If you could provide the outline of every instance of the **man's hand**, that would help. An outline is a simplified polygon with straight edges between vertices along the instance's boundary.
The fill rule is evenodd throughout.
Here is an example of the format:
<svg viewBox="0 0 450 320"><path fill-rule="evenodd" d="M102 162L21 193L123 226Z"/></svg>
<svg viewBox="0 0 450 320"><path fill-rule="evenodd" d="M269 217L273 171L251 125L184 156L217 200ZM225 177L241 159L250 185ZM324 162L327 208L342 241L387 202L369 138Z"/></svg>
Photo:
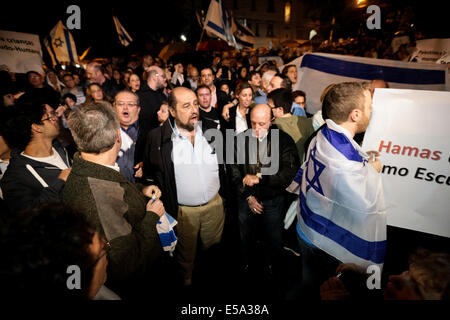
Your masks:
<svg viewBox="0 0 450 320"><path fill-rule="evenodd" d="M321 300L347 300L351 298L349 293L346 289L342 281L336 277L332 277L322 284L320 288L320 294Z"/></svg>
<svg viewBox="0 0 450 320"><path fill-rule="evenodd" d="M259 178L255 175L250 175L248 174L244 177L243 182L243 186L245 187L246 185L250 187L251 187L259 183Z"/></svg>
<svg viewBox="0 0 450 320"><path fill-rule="evenodd" d="M153 201L151 198L146 205L146 210L149 211L151 211L155 213L160 217L165 213L165 209L163 203L159 199L154 202Z"/></svg>
<svg viewBox="0 0 450 320"><path fill-rule="evenodd" d="M14 99L16 100L20 98L23 94L26 94L24 93L26 92L23 91L19 92L14 95Z"/></svg>
<svg viewBox="0 0 450 320"><path fill-rule="evenodd" d="M154 191L155 195L155 196L158 200L161 196L161 192L160 190L157 186L153 185L150 185L152 186L147 186L142 189L142 193L146 196L150 198L152 198L153 194Z"/></svg>
<svg viewBox="0 0 450 320"><path fill-rule="evenodd" d="M247 199L248 205L251 211L256 214L261 214L264 208L263 205L258 202L255 197L251 196Z"/></svg>
<svg viewBox="0 0 450 320"><path fill-rule="evenodd" d="M366 270L363 268L353 263L344 263L346 264L341 264L337 267L336 271L337 275L338 273L351 272L361 274L366 274Z"/></svg>
<svg viewBox="0 0 450 320"><path fill-rule="evenodd" d="M382 169L382 165L381 161L377 158L375 158L375 161L373 161L369 160L369 162L373 167L378 172L380 173Z"/></svg>
<svg viewBox="0 0 450 320"><path fill-rule="evenodd" d="M137 178L142 178L143 174L143 168L142 170L143 165L143 162L141 162L135 165L134 169L137 169L134 175Z"/></svg>
<svg viewBox="0 0 450 320"><path fill-rule="evenodd" d="M64 113L67 109L67 107L63 105L59 105L59 106L55 111L57 116L59 117L63 116Z"/></svg>
<svg viewBox="0 0 450 320"><path fill-rule="evenodd" d="M222 74L222 68L219 68L219 69L216 75L216 78L220 78Z"/></svg>
<svg viewBox="0 0 450 320"><path fill-rule="evenodd" d="M65 169L61 171L58 177L58 178L64 180L62 181L66 181L71 171L71 168L67 168L69 169Z"/></svg>
<svg viewBox="0 0 450 320"><path fill-rule="evenodd" d="M232 107L234 107L234 104L232 103L228 103L230 104L227 104L223 107L222 116L226 121L229 121L230 120L229 109Z"/></svg>
<svg viewBox="0 0 450 320"><path fill-rule="evenodd" d="M377 151L368 151L367 153L369 156L369 162L374 168L376 170L379 172L381 172L382 168L383 167L381 162L378 158L380 155L381 154Z"/></svg>

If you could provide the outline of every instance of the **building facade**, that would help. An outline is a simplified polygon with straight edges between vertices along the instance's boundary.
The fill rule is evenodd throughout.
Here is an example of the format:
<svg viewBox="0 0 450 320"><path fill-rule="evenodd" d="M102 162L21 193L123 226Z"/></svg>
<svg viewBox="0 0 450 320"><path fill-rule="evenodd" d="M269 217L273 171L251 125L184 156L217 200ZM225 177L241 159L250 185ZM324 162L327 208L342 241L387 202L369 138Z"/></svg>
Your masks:
<svg viewBox="0 0 450 320"><path fill-rule="evenodd" d="M251 29L255 34L255 48L262 47L279 47L281 42L288 40L307 40L311 29L312 22L307 17L308 6L303 1L297 0L286 1L282 0L222 0L225 8L228 12L232 12L236 19Z"/></svg>

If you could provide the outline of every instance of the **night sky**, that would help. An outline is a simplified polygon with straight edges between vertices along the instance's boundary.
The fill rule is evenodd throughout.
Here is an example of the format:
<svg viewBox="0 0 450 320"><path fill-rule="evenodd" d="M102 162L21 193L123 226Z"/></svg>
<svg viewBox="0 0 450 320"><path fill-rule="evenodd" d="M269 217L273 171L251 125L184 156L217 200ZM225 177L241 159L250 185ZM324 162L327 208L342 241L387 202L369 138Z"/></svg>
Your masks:
<svg viewBox="0 0 450 320"><path fill-rule="evenodd" d="M199 39L201 30L196 21L195 9L203 8L206 12L210 0L193 0L127 1L67 1L44 1L26 2L14 0L7 4L2 3L0 11L0 30L5 30L38 34L42 40L61 18L64 24L69 16L66 12L67 7L72 4L78 4L81 9L81 30L72 30L79 56L89 45L93 47L88 57L112 56L115 52L122 54L130 53L139 49L143 49L145 41L154 44L146 48L155 51L163 45L158 43L162 36L166 42L172 38L178 41L181 34L185 34L194 45ZM447 11L441 7L444 1L437 2L397 0L392 2L400 8L406 5L413 5L416 16L416 25L426 32L426 36L433 37L449 37L450 28L447 22ZM127 48L120 46L114 27L112 16L113 12L117 15L120 21L135 41ZM309 2L318 7L317 11L321 12L321 6L328 8L321 13L323 18L329 19L330 5L340 11L350 0L335 1L319 0L312 0Z"/></svg>

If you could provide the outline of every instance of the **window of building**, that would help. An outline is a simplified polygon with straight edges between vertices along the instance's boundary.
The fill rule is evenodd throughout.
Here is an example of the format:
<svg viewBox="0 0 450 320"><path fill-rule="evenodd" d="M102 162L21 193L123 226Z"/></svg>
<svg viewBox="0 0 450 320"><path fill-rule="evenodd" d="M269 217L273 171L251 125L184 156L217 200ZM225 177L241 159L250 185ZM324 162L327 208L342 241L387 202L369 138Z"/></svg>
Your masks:
<svg viewBox="0 0 450 320"><path fill-rule="evenodd" d="M273 23L272 25L271 23L267 25L267 28L266 37L274 37L273 27Z"/></svg>
<svg viewBox="0 0 450 320"><path fill-rule="evenodd" d="M284 20L286 24L288 24L290 23L291 15L291 1L290 3L289 1L285 3L284 14Z"/></svg>
<svg viewBox="0 0 450 320"><path fill-rule="evenodd" d="M268 7L267 12L275 12L274 4L274 0L268 0Z"/></svg>

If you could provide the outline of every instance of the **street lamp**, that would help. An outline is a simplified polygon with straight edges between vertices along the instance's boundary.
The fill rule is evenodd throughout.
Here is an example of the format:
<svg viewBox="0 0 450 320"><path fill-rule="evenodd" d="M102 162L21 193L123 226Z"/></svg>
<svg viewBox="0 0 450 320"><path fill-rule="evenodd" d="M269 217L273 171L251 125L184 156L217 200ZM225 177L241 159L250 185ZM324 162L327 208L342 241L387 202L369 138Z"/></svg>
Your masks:
<svg viewBox="0 0 450 320"><path fill-rule="evenodd" d="M361 8L365 6L366 4L367 6L366 0L356 0L356 6L359 8Z"/></svg>

